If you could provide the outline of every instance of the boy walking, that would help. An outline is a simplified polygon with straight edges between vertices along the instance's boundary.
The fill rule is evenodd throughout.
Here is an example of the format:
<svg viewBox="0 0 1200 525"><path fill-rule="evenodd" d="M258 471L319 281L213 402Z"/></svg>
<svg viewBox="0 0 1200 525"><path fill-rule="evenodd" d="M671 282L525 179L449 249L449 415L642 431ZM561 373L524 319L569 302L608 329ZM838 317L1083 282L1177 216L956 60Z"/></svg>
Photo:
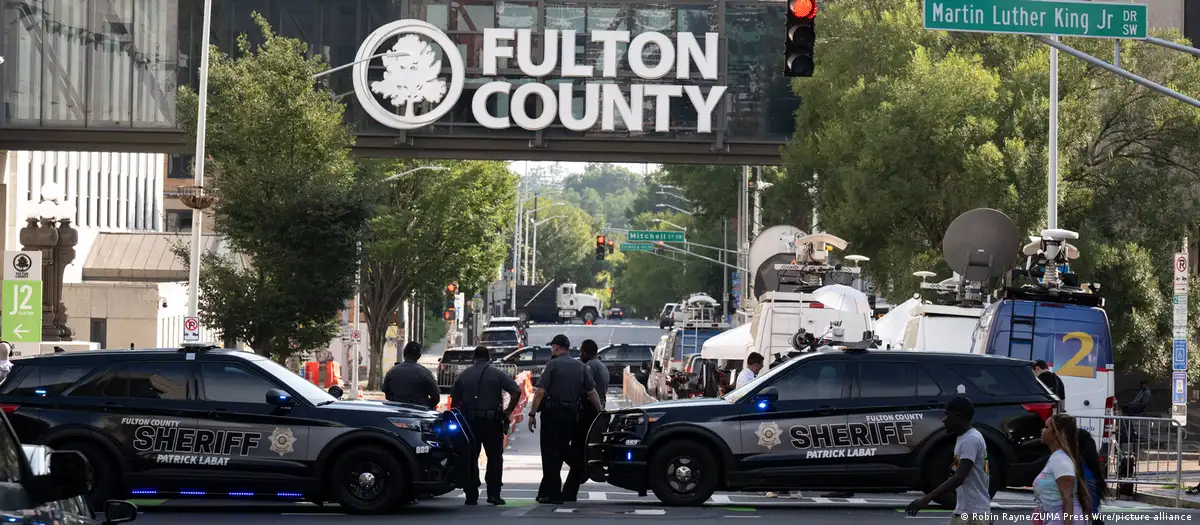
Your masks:
<svg viewBox="0 0 1200 525"><path fill-rule="evenodd" d="M950 525L992 525L989 488L990 481L987 459L987 445L981 433L972 427L974 411L973 403L965 397L959 396L951 400L947 405L943 419L944 429L957 437L954 449L953 475L939 486L924 496L907 505L907 514L914 516L936 498L950 491L956 491L956 504Z"/></svg>

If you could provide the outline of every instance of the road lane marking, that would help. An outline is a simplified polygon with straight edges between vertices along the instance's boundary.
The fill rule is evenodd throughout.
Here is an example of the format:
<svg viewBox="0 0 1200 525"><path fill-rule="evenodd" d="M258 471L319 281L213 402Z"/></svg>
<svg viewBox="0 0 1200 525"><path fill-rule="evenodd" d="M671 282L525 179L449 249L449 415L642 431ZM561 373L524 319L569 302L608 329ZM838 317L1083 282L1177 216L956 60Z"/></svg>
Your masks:
<svg viewBox="0 0 1200 525"><path fill-rule="evenodd" d="M607 500L607 494L603 492L588 492L589 500L596 501L603 501Z"/></svg>
<svg viewBox="0 0 1200 525"><path fill-rule="evenodd" d="M711 496L709 501L715 504L726 504L733 503L729 496L722 494L715 494Z"/></svg>

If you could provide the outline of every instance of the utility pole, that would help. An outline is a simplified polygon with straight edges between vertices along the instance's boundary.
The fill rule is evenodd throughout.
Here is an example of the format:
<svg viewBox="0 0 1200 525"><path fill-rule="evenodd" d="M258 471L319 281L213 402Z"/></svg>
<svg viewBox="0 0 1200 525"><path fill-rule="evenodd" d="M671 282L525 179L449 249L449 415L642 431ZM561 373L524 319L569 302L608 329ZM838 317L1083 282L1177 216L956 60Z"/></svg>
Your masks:
<svg viewBox="0 0 1200 525"><path fill-rule="evenodd" d="M1048 152L1049 162L1048 167L1047 228L1052 229L1057 228L1058 176L1058 146L1059 80L1058 75L1059 63L1058 48L1050 47L1050 82L1049 137ZM1057 43L1059 39L1056 35L1050 38Z"/></svg>
<svg viewBox="0 0 1200 525"><path fill-rule="evenodd" d="M736 266L743 270L739 270L740 280L740 294L743 302L749 298L748 291L752 288L749 284L749 272L745 270L748 266L750 216L749 209L750 166L743 166L741 179L738 194L738 217L736 223L737 228L738 256Z"/></svg>
<svg viewBox="0 0 1200 525"><path fill-rule="evenodd" d="M723 298L722 302L723 322L729 322L729 315L728 311L729 301L729 285L730 279L728 267L725 266L727 256L725 251L720 251L720 259L722 263L723 277ZM728 218L723 218L723 239L722 246L723 250L728 250Z"/></svg>

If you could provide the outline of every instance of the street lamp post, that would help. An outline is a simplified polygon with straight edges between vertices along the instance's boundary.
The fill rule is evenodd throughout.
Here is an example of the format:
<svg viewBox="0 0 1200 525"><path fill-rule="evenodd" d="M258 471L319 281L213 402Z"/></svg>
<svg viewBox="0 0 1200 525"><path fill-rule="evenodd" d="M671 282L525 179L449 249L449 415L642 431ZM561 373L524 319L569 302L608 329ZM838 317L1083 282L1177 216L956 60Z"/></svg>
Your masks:
<svg viewBox="0 0 1200 525"><path fill-rule="evenodd" d="M26 251L41 251L43 255L43 270L42 275L43 287L41 341L71 341L74 333L67 325L67 310L62 301L64 269L76 258L74 248L78 241L78 232L70 225L77 211L72 203L65 201L62 187L54 182L49 182L40 187L40 201L32 201L28 203L27 225L19 231L20 241Z"/></svg>
<svg viewBox="0 0 1200 525"><path fill-rule="evenodd" d="M198 317L198 296L202 235L203 212L215 203L215 199L203 186L205 171L205 153L211 23L212 19L212 0L204 0L201 36L201 61L199 71L199 84L194 176L194 186L189 188L180 188L180 198L183 203L193 210L191 247L190 253L188 316ZM374 55L313 75L311 79L316 80L330 74L367 61L390 56L407 56L411 54L406 51L393 51Z"/></svg>
<svg viewBox="0 0 1200 525"><path fill-rule="evenodd" d="M522 282L525 284L531 284L534 280L534 274L529 270L525 270L525 264L531 261L534 250L528 249L530 242L530 235L529 228L523 228L523 239L522 243L523 247L522 272L523 277ZM525 224L530 224L534 221L528 215L535 214L542 209L565 205L560 202L553 202L544 206L540 205L533 209L524 212L524 218Z"/></svg>
<svg viewBox="0 0 1200 525"><path fill-rule="evenodd" d="M672 205L663 203L660 203L655 205L658 208L668 208L690 216L694 213Z"/></svg>
<svg viewBox="0 0 1200 525"><path fill-rule="evenodd" d="M687 232L689 228L682 226L678 225L669 221L663 219L659 219L655 218L653 222L665 224L674 227L682 231Z"/></svg>
<svg viewBox="0 0 1200 525"><path fill-rule="evenodd" d="M532 253L531 274L535 274L536 270L537 246L537 237L538 227L542 224L552 220L563 218L566 217L561 215L552 217L535 222L532 224L533 230Z"/></svg>
<svg viewBox="0 0 1200 525"><path fill-rule="evenodd" d="M670 196L690 204L693 202L690 199L674 193L663 191L657 191L656 193L659 195Z"/></svg>

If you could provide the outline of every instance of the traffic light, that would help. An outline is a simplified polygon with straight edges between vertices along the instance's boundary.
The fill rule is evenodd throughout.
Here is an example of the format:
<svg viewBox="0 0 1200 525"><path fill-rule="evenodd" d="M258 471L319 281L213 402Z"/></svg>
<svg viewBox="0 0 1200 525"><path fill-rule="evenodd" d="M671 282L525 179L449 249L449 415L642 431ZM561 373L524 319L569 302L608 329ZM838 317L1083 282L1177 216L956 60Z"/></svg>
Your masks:
<svg viewBox="0 0 1200 525"><path fill-rule="evenodd" d="M604 260L607 253L606 245L607 245L605 236L601 235L597 235L596 260Z"/></svg>
<svg viewBox="0 0 1200 525"><path fill-rule="evenodd" d="M456 319L456 311L454 307L450 305L444 312L444 320L449 321Z"/></svg>
<svg viewBox="0 0 1200 525"><path fill-rule="evenodd" d="M815 17L818 10L816 0L788 0L789 4L786 17L787 21L786 32L784 75L790 77L810 77L814 74Z"/></svg>
<svg viewBox="0 0 1200 525"><path fill-rule="evenodd" d="M615 242L612 240L608 240L607 243L607 253L611 255L612 254L614 253L615 249Z"/></svg>
<svg viewBox="0 0 1200 525"><path fill-rule="evenodd" d="M446 289L449 295L454 296L458 291L458 285L456 281L449 284Z"/></svg>

